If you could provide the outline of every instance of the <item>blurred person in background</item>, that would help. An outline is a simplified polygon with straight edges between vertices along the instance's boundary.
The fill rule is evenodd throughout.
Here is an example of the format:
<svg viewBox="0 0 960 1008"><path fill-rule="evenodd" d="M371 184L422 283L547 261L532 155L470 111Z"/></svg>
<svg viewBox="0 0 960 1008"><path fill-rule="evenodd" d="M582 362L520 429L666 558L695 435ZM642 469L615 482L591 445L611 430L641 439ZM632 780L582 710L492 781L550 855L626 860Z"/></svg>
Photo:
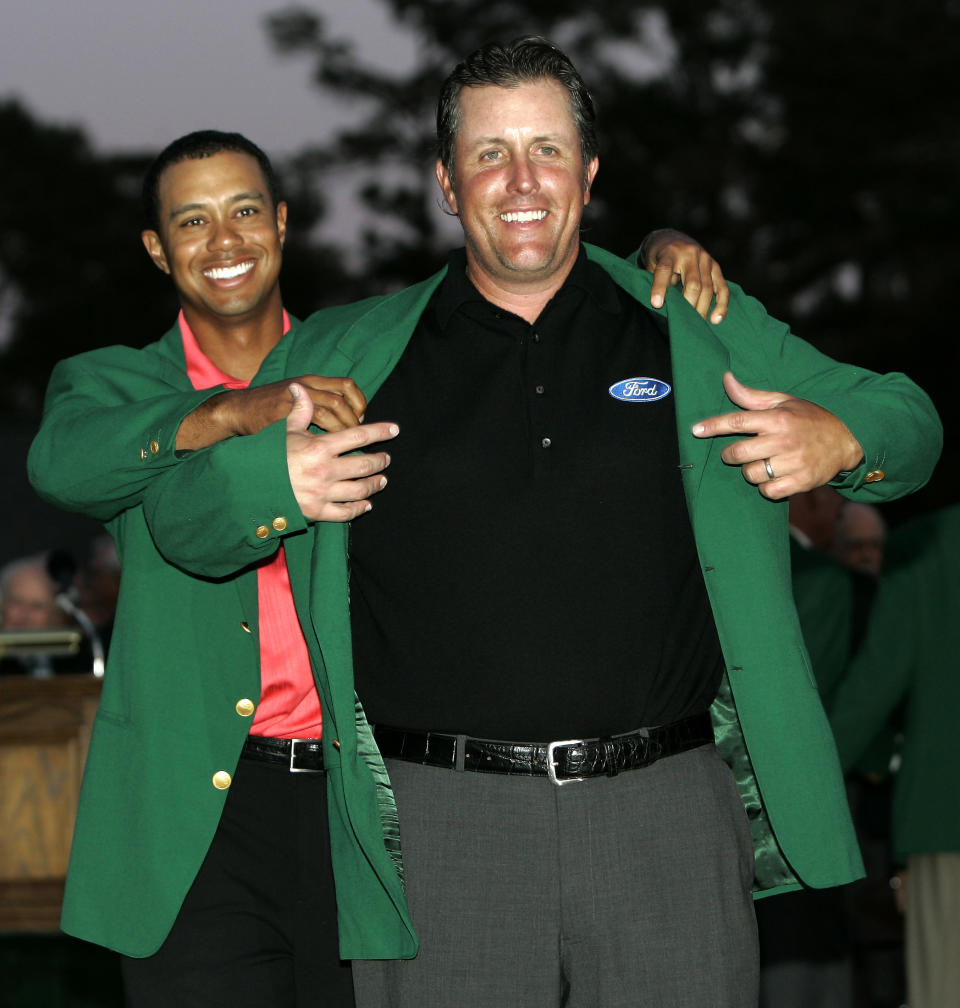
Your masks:
<svg viewBox="0 0 960 1008"><path fill-rule="evenodd" d="M65 614L56 602L57 586L47 570L47 560L44 553L12 560L0 570L0 626L4 629L38 630L64 627L68 622Z"/></svg>
<svg viewBox="0 0 960 1008"><path fill-rule="evenodd" d="M885 546L888 533L886 522L877 506L851 500L841 508L834 533L831 551L836 558L847 567L875 578L879 577L883 564Z"/></svg>
<svg viewBox="0 0 960 1008"><path fill-rule="evenodd" d="M59 586L49 570L49 554L38 554L12 560L0 570L0 629L14 631L62 630L75 625L58 600ZM0 659L0 674L18 674L41 678L63 673L90 673L92 660L89 644L84 640L70 654L58 649L51 651L35 648L28 651L4 653Z"/></svg>
<svg viewBox="0 0 960 1008"><path fill-rule="evenodd" d="M109 534L104 533L93 538L89 545L86 559L76 578L77 604L88 616L103 642L104 648L108 647L115 614L121 579L121 565L115 542Z"/></svg>
<svg viewBox="0 0 960 1008"><path fill-rule="evenodd" d="M943 1008L960 1004L960 805L956 784L960 774L960 754L956 742L956 726L960 711L960 680L955 659L960 647L960 580L956 560L960 545L960 506L952 506L908 523L891 534L885 567L862 646L835 694L830 715L843 766L853 767L899 705L905 705L901 764L894 780L891 825L894 858L907 865L904 897L907 968L907 998L910 1008Z"/></svg>

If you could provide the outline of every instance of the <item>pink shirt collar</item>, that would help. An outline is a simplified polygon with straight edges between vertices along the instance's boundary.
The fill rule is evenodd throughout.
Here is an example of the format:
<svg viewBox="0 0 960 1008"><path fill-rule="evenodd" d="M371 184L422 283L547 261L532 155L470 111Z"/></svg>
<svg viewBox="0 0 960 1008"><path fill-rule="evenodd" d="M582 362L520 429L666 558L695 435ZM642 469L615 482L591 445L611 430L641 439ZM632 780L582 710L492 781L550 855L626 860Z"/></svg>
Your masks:
<svg viewBox="0 0 960 1008"><path fill-rule="evenodd" d="M242 389L248 387L250 382L235 378L223 371L206 356L200 347L181 309L178 315L178 321L183 343L187 375L195 389L200 390L222 385L230 389ZM290 330L289 316L284 308L282 318L284 336Z"/></svg>

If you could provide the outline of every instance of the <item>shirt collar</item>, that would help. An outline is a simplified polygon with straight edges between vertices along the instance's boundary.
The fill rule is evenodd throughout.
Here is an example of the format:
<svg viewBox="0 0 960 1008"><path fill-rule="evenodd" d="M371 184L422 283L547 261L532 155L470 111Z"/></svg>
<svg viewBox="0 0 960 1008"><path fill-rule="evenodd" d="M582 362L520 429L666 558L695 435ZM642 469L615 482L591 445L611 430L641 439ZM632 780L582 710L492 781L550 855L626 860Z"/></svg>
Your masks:
<svg viewBox="0 0 960 1008"><path fill-rule="evenodd" d="M435 304L438 321L442 329L446 328L452 315L464 304L474 302L492 304L483 297L469 279L466 272L467 261L464 247L450 252L447 273L437 292ZM552 299L568 296L571 291L580 290L593 298L601 309L612 314L618 314L621 310L615 287L601 267L589 260L581 243L577 257L564 283Z"/></svg>
<svg viewBox="0 0 960 1008"><path fill-rule="evenodd" d="M194 388L198 390L210 388L221 385L229 389L246 389L250 382L235 378L220 369L201 349L181 309L178 315L178 323L183 343L187 375ZM283 334L286 335L290 328L290 319L286 310L283 309Z"/></svg>

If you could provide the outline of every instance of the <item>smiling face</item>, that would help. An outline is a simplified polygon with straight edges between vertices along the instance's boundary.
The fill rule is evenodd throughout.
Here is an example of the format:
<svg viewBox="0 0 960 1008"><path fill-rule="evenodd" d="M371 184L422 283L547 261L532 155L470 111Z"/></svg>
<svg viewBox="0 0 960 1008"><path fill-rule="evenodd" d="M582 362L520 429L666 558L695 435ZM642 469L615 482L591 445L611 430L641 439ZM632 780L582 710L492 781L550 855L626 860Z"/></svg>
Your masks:
<svg viewBox="0 0 960 1008"><path fill-rule="evenodd" d="M579 246L579 225L598 166L596 157L584 166L579 135L573 120L566 89L551 79L509 87L489 86L464 88L460 95L461 120L454 147L453 178L438 160L437 177L450 209L459 215L465 235L469 277L494 304L497 291L518 294L555 291L561 285L576 258Z"/></svg>
<svg viewBox="0 0 960 1008"><path fill-rule="evenodd" d="M280 303L279 276L286 225L286 203L274 206L257 160L244 152L223 151L208 157L187 159L166 167L159 181L159 229L143 231L142 240L155 265L172 277L188 322L193 329L205 324L254 322L278 311Z"/></svg>

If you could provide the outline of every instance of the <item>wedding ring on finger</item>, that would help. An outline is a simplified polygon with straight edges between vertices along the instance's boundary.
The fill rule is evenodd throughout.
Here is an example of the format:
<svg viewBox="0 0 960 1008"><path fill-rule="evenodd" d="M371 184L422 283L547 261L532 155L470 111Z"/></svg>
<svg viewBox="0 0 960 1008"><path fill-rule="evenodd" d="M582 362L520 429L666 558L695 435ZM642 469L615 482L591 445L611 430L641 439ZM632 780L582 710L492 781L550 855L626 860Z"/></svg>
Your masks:
<svg viewBox="0 0 960 1008"><path fill-rule="evenodd" d="M763 460L767 476L771 480L776 479L775 474L771 464L770 457Z"/></svg>

